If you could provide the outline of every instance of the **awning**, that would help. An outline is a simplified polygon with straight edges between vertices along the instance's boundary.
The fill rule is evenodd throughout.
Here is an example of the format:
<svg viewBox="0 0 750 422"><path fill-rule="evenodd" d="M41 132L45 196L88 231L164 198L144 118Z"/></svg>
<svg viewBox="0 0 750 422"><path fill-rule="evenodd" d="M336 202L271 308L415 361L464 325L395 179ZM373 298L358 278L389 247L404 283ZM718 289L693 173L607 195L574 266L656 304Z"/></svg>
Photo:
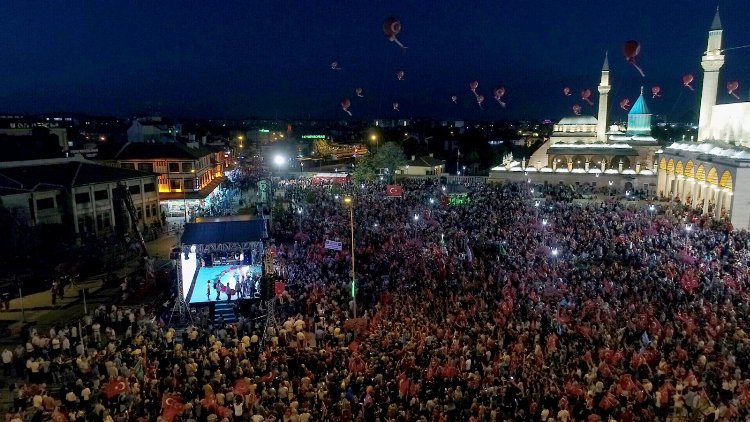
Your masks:
<svg viewBox="0 0 750 422"><path fill-rule="evenodd" d="M191 199L196 199L200 200L204 199L208 196L224 181L225 177L220 177L213 180L199 191L181 192L160 192L159 197L160 201L180 200Z"/></svg>

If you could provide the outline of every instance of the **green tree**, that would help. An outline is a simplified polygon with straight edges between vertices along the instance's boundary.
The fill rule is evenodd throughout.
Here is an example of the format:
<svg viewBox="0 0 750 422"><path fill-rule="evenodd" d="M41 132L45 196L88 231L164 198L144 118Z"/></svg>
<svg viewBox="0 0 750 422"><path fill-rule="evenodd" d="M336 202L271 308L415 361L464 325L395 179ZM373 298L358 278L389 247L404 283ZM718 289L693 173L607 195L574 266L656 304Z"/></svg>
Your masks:
<svg viewBox="0 0 750 422"><path fill-rule="evenodd" d="M374 163L376 168L387 168L392 173L401 166L405 165L407 161L402 148L397 144L393 142L388 142L381 146L374 157Z"/></svg>
<svg viewBox="0 0 750 422"><path fill-rule="evenodd" d="M377 167L375 164L375 157L371 154L367 154L361 158L357 161L355 169L353 175L354 180L359 183L373 180L378 176Z"/></svg>

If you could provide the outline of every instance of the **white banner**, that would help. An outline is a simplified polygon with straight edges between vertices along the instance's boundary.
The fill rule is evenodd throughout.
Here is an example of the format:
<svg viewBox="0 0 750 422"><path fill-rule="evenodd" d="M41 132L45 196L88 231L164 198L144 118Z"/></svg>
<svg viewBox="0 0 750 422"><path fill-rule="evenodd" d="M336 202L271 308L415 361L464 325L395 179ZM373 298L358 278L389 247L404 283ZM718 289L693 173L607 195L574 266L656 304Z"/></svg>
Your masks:
<svg viewBox="0 0 750 422"><path fill-rule="evenodd" d="M339 242L330 240L326 240L325 243L325 248L328 249L341 251L342 249L342 242Z"/></svg>

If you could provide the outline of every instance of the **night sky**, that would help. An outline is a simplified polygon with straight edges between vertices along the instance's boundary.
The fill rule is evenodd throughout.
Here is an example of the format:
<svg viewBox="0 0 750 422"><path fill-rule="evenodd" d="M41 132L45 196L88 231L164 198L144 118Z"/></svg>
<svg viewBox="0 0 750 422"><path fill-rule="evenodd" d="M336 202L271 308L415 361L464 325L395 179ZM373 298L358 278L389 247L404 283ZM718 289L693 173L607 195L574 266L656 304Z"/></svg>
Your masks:
<svg viewBox="0 0 750 422"><path fill-rule="evenodd" d="M616 104L627 96L634 103L640 86L661 85L664 98L649 101L653 111L674 118L697 105L697 95L680 86L683 73L696 75L695 88L700 90L699 64L716 4L710 1L629 0L613 2L500 0L463 2L443 1L304 0L272 1L63 1L0 1L0 112L35 113L65 111L124 116L147 111L184 117L361 118L423 116L460 119L557 118L569 114L573 104L581 104L585 114L595 114L595 106L586 106L577 93L586 86L595 91L605 50L609 50L612 73L611 109L616 119L625 115ZM750 44L748 0L720 0L725 47ZM740 96L746 101L750 84L750 48L729 51L722 73L722 89L730 79L740 80ZM629 39L637 39L643 46L638 60L647 75L644 79L623 59L622 44ZM397 16L404 26L398 38L410 48L405 52L386 39L381 27L388 16ZM467 85L473 78L480 81L479 91L487 98L484 112L478 108ZM506 86L506 110L492 100L492 89L498 85ZM350 97L352 117L348 117L339 106L342 97ZM565 98L561 89L570 85L575 95ZM406 72L404 81L395 80L398 68ZM353 91L360 85L366 98L357 98ZM340 72L329 69L333 60L340 62ZM731 97L723 90L718 101L730 101ZM401 112L392 111L391 102L399 101ZM459 95L459 105L451 104L450 95Z"/></svg>

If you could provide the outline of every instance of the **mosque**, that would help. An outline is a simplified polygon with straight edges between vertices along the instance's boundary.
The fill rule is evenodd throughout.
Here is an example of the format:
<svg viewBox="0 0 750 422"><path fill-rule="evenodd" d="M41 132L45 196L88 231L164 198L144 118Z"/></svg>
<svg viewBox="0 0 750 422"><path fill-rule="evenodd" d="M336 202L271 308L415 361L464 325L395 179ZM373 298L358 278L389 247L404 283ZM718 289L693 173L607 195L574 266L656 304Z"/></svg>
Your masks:
<svg viewBox="0 0 750 422"><path fill-rule="evenodd" d="M740 182L750 178L750 102L745 101L726 104L716 104L721 70L725 60L722 48L722 26L718 9L709 31L707 48L702 58L701 65L704 71L701 95L697 142L678 142L664 148L659 157L657 189L661 195L680 202L715 218L727 218L735 229L750 229L750 186Z"/></svg>
<svg viewBox="0 0 750 422"><path fill-rule="evenodd" d="M704 74L701 96L697 140L693 142L676 142L662 149L651 135L651 115L642 90L640 96L629 111L627 129L624 133L615 126L607 128L608 95L610 91L608 59L605 55L599 87L598 116L572 116L561 119L555 126L550 140L540 147L528 160L517 161L509 160L490 171L490 181L531 181L538 183L590 184L596 186L613 185L620 189L644 189L663 197L689 206L715 218L727 218L736 229L750 229L750 186L736 183L750 177L750 102L736 102L728 104L716 104L720 77L719 72L724 63L721 19L717 9L708 34L708 45L701 62Z"/></svg>

